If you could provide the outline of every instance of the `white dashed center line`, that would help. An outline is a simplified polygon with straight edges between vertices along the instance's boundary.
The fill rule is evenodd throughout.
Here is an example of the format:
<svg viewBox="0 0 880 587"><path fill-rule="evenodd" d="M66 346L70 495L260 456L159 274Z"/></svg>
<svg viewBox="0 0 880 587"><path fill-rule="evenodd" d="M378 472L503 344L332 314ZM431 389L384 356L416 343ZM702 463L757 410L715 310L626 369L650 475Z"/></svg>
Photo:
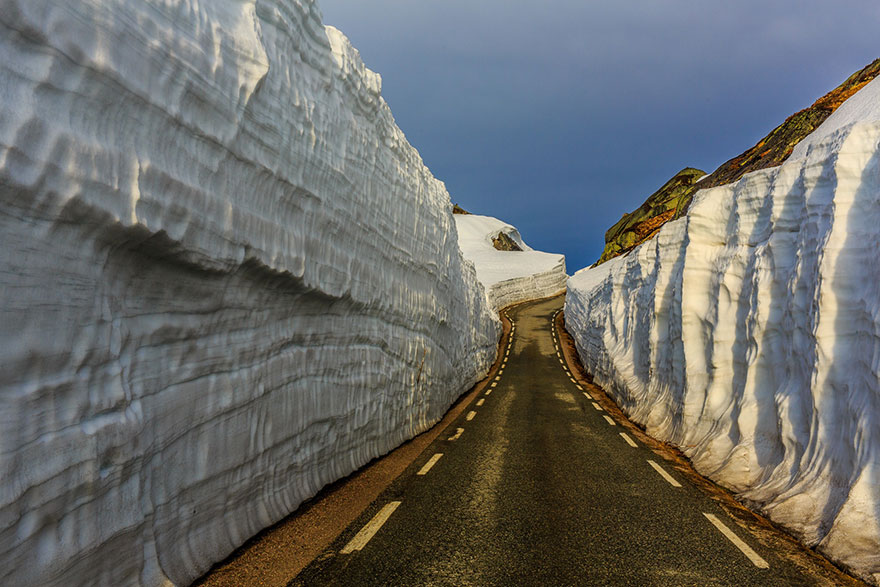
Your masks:
<svg viewBox="0 0 880 587"><path fill-rule="evenodd" d="M592 402L592 406L593 406L595 410L599 411L603 411L603 409L598 403L594 402ZM585 394L588 398L589 397L585 391L584 396Z"/></svg>
<svg viewBox="0 0 880 587"><path fill-rule="evenodd" d="M603 418L607 421L609 425L614 426L616 426L616 422L609 416L608 415L604 415Z"/></svg>
<svg viewBox="0 0 880 587"><path fill-rule="evenodd" d="M659 465L653 460L647 460L651 467L655 469L668 483L674 487L681 487L681 484L677 481Z"/></svg>
<svg viewBox="0 0 880 587"><path fill-rule="evenodd" d="M464 428L457 428L457 429L456 433L452 436L447 439L450 441L454 441L461 437L462 433L464 432Z"/></svg>
<svg viewBox="0 0 880 587"><path fill-rule="evenodd" d="M466 419L467 421L471 421L476 415L476 411L471 411L467 414Z"/></svg>
<svg viewBox="0 0 880 587"><path fill-rule="evenodd" d="M483 399L479 399L476 404L477 406L481 406L483 405L485 400Z"/></svg>
<svg viewBox="0 0 880 587"><path fill-rule="evenodd" d="M439 460L443 455L442 453L437 453L432 456L429 460L416 474L422 476L427 474L430 470Z"/></svg>
<svg viewBox="0 0 880 587"><path fill-rule="evenodd" d="M621 432L620 435L626 442L628 444L632 447L637 448L638 446L634 440L624 432Z"/></svg>
<svg viewBox="0 0 880 587"><path fill-rule="evenodd" d="M769 564L715 516L709 513L702 514L728 539L741 551L743 552L756 567L765 569L769 568Z"/></svg>
<svg viewBox="0 0 880 587"><path fill-rule="evenodd" d="M373 518L368 524L364 526L340 552L340 554L349 554L355 551L360 551L378 531L402 502L398 501L394 501L385 505Z"/></svg>

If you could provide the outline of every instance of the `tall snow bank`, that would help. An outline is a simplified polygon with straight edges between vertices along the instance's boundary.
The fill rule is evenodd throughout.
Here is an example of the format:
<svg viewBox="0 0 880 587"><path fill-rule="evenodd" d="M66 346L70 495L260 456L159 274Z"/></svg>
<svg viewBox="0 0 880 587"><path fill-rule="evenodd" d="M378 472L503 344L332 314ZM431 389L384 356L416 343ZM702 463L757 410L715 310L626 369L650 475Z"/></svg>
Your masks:
<svg viewBox="0 0 880 587"><path fill-rule="evenodd" d="M880 584L880 244L880 78L842 105L782 166L750 174L734 184L700 191L687 217L665 226L656 237L626 256L577 273L569 281L565 315L584 365L635 421L644 424L651 435L678 445L693 461L698 470L731 489L821 551L875 584Z"/></svg>
<svg viewBox="0 0 880 587"><path fill-rule="evenodd" d="M322 26L320 12L311 0L141 0L5 0L0 3L0 452L0 585L141 584L188 583L262 528L280 519L321 488L429 427L486 370L494 357L499 330L472 268L461 258L448 195L398 129L380 93L380 81L338 31Z"/></svg>
<svg viewBox="0 0 880 587"><path fill-rule="evenodd" d="M477 277L484 287L490 306L496 310L514 303L551 296L564 290L567 278L564 255L536 251L524 243L517 228L492 217L469 214L455 214L454 218L457 225L459 244L465 257L475 265ZM494 248L493 241L501 233L508 235L522 251L504 251Z"/></svg>

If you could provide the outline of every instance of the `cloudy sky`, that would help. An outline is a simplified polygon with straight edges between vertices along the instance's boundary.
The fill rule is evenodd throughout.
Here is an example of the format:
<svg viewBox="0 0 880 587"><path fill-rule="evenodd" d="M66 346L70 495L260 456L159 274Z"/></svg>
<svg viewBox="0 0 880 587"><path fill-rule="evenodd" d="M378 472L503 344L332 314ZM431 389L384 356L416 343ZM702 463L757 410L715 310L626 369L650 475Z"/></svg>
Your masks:
<svg viewBox="0 0 880 587"><path fill-rule="evenodd" d="M604 231L686 165L709 171L751 146L790 114L808 105L879 55L880 2L876 0L725 0L318 0L326 22L342 30L359 50L368 67L383 75L383 94L398 123L436 177L446 182L453 201L472 212L496 216L517 226L533 248L566 254L569 273L592 263L602 251Z"/></svg>

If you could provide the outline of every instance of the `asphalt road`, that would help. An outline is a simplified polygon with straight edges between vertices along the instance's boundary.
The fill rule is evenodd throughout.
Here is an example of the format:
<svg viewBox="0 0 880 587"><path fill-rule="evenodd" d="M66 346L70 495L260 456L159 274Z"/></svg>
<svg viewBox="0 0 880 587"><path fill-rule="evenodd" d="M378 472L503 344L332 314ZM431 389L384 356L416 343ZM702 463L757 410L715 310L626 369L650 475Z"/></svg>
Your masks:
<svg viewBox="0 0 880 587"><path fill-rule="evenodd" d="M553 318L564 302L562 297L517 306L508 312L514 326L506 360L497 376L424 452L319 556L294 579L289 585L700 585L801 585L830 584L804 572L803 566L767 549L702 491L624 428L573 380L558 348Z"/></svg>

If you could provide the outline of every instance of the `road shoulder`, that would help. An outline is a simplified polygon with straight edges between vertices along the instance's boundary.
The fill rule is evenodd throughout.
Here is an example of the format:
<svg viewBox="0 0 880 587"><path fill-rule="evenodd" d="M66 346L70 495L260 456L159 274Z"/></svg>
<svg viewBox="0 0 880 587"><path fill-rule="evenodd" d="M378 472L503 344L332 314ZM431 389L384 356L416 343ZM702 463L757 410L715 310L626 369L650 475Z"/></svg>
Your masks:
<svg viewBox="0 0 880 587"><path fill-rule="evenodd" d="M193 586L218 587L248 585L285 586L323 551L445 430L479 395L495 376L502 362L504 349L510 336L511 324L505 315L506 308L500 312L504 330L498 346L498 355L487 376L462 395L435 426L385 455L374 460L350 475L327 486L283 520L254 536L195 582Z"/></svg>

